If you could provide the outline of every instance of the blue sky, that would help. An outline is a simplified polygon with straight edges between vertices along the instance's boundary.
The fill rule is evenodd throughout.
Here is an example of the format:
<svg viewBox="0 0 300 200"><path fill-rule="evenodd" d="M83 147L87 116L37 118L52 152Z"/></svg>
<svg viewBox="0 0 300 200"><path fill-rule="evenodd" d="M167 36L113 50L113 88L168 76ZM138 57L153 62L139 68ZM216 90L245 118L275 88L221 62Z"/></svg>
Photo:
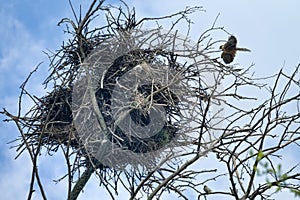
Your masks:
<svg viewBox="0 0 300 200"><path fill-rule="evenodd" d="M208 1L194 0L183 1L179 0L127 0L129 6L135 6L138 17L163 16L183 9L187 6L202 6L207 11L191 15L194 23L191 29L191 35L194 40L205 30L210 27L216 17L220 13L216 26L224 26L226 30L238 37L239 46L250 48L252 53L239 53L235 60L239 67L247 67L254 63L253 71L259 77L275 74L284 66L286 72L291 72L300 61L300 28L299 24L300 16L299 10L300 6L300 1L296 0L285 1L275 0L262 1L258 0L230 0L224 1L212 0ZM17 98L19 94L19 87L33 68L39 63L44 61L39 70L27 87L36 94L41 94L45 92L41 84L47 75L47 67L48 61L46 55L41 52L47 49L56 50L67 37L63 32L63 27L58 27L57 24L61 18L73 16L66 0L38 0L34 1L26 0L21 1L15 0L8 1L0 0L0 39L0 108L4 107L15 114L17 110ZM0 193L4 194L3 199L23 199L27 195L31 166L28 158L25 154L17 160L13 160L16 154L15 149L9 149L7 142L13 140L18 136L18 132L13 123L0 123L0 169L2 177L0 181ZM46 188L49 194L49 199L64 199L66 194L64 182L55 185L51 180L60 178L66 169L58 164L62 158L58 156L54 158L50 158L43 155L40 162L41 172L46 172L44 176ZM101 192L98 188L96 179L92 179L85 192L80 199L98 199ZM227 35L224 32L214 35L216 40L227 39ZM289 160L295 160L297 156L289 155ZM75 9L78 10L78 1L74 1ZM31 105L28 101L24 103L27 108ZM88 1L84 1L84 5L88 5ZM37 195L35 199L40 199Z"/></svg>

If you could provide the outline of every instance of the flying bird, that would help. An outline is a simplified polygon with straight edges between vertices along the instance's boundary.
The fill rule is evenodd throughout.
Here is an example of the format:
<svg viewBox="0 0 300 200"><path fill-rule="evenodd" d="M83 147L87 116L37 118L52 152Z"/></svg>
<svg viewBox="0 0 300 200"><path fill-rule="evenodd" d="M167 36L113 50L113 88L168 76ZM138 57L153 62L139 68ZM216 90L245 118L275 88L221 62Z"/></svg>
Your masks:
<svg viewBox="0 0 300 200"><path fill-rule="evenodd" d="M236 54L236 51L246 51L250 52L250 50L246 48L238 48L237 45L237 40L235 36L231 35L228 40L225 44L220 46L220 48L222 51L221 57L226 64L228 64L232 62L233 61Z"/></svg>

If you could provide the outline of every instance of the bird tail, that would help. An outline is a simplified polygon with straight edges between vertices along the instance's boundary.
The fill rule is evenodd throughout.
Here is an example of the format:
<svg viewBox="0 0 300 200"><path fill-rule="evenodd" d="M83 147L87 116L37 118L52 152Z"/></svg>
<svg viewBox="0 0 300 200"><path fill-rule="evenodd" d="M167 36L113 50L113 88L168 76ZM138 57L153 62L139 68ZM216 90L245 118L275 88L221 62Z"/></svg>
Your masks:
<svg viewBox="0 0 300 200"><path fill-rule="evenodd" d="M236 48L237 51L242 51L251 52L251 50L246 48Z"/></svg>

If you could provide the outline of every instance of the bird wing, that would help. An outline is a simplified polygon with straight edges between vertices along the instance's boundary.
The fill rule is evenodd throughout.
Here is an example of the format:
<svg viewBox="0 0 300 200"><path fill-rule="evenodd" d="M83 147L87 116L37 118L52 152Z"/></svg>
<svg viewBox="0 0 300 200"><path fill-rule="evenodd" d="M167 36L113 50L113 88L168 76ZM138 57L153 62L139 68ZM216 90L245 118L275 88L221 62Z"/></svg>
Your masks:
<svg viewBox="0 0 300 200"><path fill-rule="evenodd" d="M235 36L230 36L227 42L223 45L223 49L222 50L227 52L231 52L236 50L237 42L237 40Z"/></svg>

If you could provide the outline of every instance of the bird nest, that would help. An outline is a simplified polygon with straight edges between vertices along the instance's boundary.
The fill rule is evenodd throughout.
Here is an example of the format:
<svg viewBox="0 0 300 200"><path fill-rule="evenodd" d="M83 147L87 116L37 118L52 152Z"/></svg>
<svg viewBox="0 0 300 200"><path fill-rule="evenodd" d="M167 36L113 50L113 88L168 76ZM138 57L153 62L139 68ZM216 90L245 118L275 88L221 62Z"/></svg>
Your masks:
<svg viewBox="0 0 300 200"><path fill-rule="evenodd" d="M115 120L112 111L112 96L118 79L141 63L147 60L151 63L159 62L155 56L167 56L162 53L158 54L148 50L135 50L117 58L105 73L103 81L103 87L99 84L94 93L100 111L106 125L110 131L106 136L109 140L123 149L127 149L136 153L145 153L158 150L163 147L173 139L178 132L178 122L181 116L179 104L179 97L171 91L169 87L157 83L141 85L137 87L135 92L130 99L125 109L130 117L130 121L144 128L151 123L150 110L159 104L164 110L165 117L163 116L166 120L161 130L156 134L152 136L144 138L140 138L131 134L125 132L119 127L114 124ZM83 149L84 145L82 139L78 134L73 122L74 118L72 110L72 96L73 86L69 87L58 87L50 93L42 98L40 102L37 106L37 115L36 120L42 122L37 128L34 135L42 138L41 145L49 145L50 140L52 144L59 144L68 145L73 148L78 149ZM173 63L169 66L176 66L176 63ZM89 127L91 131L94 127Z"/></svg>

